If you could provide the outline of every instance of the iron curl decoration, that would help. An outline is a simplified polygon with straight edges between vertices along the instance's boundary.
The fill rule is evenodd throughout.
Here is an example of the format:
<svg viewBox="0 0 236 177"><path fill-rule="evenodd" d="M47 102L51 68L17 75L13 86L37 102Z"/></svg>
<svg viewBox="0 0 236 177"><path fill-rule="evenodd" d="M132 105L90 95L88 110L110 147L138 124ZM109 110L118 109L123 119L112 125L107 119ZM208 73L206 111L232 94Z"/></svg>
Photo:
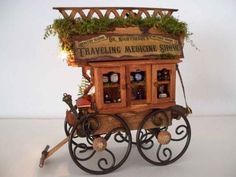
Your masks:
<svg viewBox="0 0 236 177"><path fill-rule="evenodd" d="M97 118L94 114L89 114L84 116L86 116L86 117L81 123L82 134L87 137L90 137L91 134L94 134L95 131L99 129L100 125L100 123Z"/></svg>
<svg viewBox="0 0 236 177"><path fill-rule="evenodd" d="M92 146L88 146L84 143L80 143L78 144L77 144L73 150L73 152L75 156L78 161L86 161L90 159L97 153L95 149L94 151ZM112 159L111 165L109 165L108 160L107 158L102 158L98 159L97 164L97 165L101 170L105 170L111 168L115 165L115 160L116 162L114 154L109 150L107 149L104 150L107 152L111 155ZM80 148L83 150L79 150L79 153L85 153L89 150L91 151L89 155L88 156L83 158L79 157L78 156L76 150L77 152L78 148ZM109 167L103 167L102 162L105 162L103 163Z"/></svg>
<svg viewBox="0 0 236 177"><path fill-rule="evenodd" d="M84 161L88 160L93 157L96 152L96 151L91 148L93 147L89 147L84 143L79 143L81 144L77 144L73 150L73 152L75 156L78 161ZM77 149L80 148L83 150L79 150L79 153L84 153L88 151L88 150L92 150L91 154L86 157L82 158L77 156L76 153L77 155Z"/></svg>
<svg viewBox="0 0 236 177"><path fill-rule="evenodd" d="M107 132L102 134L96 134L96 132L100 127L100 119L96 118L101 115L88 115L86 119L82 122L78 122L76 126L73 128L68 145L69 145L69 151L72 159L78 167L85 171L89 173L96 174L105 174L115 170L121 166L127 159L130 152L132 143L132 139L129 127L121 117L116 115L108 115L113 119L118 122L118 127L113 128ZM93 143L96 138L101 138L109 145L105 147L103 151L99 151L94 148ZM123 143L122 145L123 151L122 149L123 156L121 156L114 151L116 148L112 149L112 145L114 142L119 143L125 142L123 148Z"/></svg>
<svg viewBox="0 0 236 177"><path fill-rule="evenodd" d="M122 133L124 132L120 132L120 131L116 133L115 132L114 139L117 143L128 142L129 140L127 134L125 134L125 137Z"/></svg>
<svg viewBox="0 0 236 177"><path fill-rule="evenodd" d="M168 162L172 157L172 153L171 149L166 147L161 150L161 149L162 145L160 144L159 144L156 155L158 160L160 160L158 161L165 163L163 162ZM165 160L161 159L160 155L160 151L162 151L163 156L166 158Z"/></svg>
<svg viewBox="0 0 236 177"><path fill-rule="evenodd" d="M182 137L180 138L171 138L172 141L180 141L184 139L188 136L188 127L185 125L179 125L175 130L176 135L182 135ZM184 130L181 130L182 129Z"/></svg>
<svg viewBox="0 0 236 177"><path fill-rule="evenodd" d="M118 143L124 143L122 142L130 143L129 138L126 133L125 136L121 133L123 132L117 132L114 136L114 140ZM136 145L136 142L133 142L132 140L131 144Z"/></svg>
<svg viewBox="0 0 236 177"><path fill-rule="evenodd" d="M154 145L154 141L152 139L154 136L154 134L145 129L143 129L142 131L141 129L140 136L139 146L146 150L151 149Z"/></svg>
<svg viewBox="0 0 236 177"><path fill-rule="evenodd" d="M182 112L178 110L173 107L163 110L155 110L146 116L141 123L137 131L136 137L137 147L142 157L147 161L155 165L160 165L158 166L167 165L174 162L180 158L184 154L188 147L190 142L191 136L191 128L186 116ZM158 136L161 131L167 132L168 131L171 135L170 142L166 144L161 144L158 140ZM174 119L173 117L166 117L173 114L167 114L168 111L172 112L173 111L178 114L178 118L176 121L171 121ZM157 120L153 117L160 117L160 114L164 120L172 120L168 122L169 126L166 126L166 122L163 126L163 122ZM179 151L176 150L173 145L181 147ZM151 127L150 129L146 129L146 127ZM149 142L150 146L146 147Z"/></svg>
<svg viewBox="0 0 236 177"><path fill-rule="evenodd" d="M106 158L101 158L97 161L99 162L97 163L99 168L104 171L104 170L108 170L114 167L116 162L116 160L115 156L110 150L106 149L104 150L109 153L110 153L111 157L112 157L112 161L111 165L106 168L102 167L102 162L104 162L106 166L107 164L108 166L108 162Z"/></svg>
<svg viewBox="0 0 236 177"><path fill-rule="evenodd" d="M113 133L114 135L114 140L117 142L123 142L123 140L117 140L117 136L123 136L120 131L125 131L122 127L118 127L116 128L115 128L111 130L106 134L104 138L108 141Z"/></svg>
<svg viewBox="0 0 236 177"><path fill-rule="evenodd" d="M74 126L69 125L69 124L65 119L64 124L64 129L66 136L69 136L71 131L72 131L73 127Z"/></svg>

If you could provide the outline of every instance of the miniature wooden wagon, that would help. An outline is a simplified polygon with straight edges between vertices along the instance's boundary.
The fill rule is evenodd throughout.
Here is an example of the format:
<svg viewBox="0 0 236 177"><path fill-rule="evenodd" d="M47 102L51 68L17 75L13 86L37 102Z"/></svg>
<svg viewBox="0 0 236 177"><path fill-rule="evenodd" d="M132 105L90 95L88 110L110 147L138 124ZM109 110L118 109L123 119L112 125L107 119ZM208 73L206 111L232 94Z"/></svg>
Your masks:
<svg viewBox="0 0 236 177"><path fill-rule="evenodd" d="M191 112L186 102L186 108L176 105L175 99L176 81L176 70L179 75L183 87L182 80L178 69L178 65L183 57L183 39L181 35L174 35L162 30L156 26L147 28L136 25L117 28L100 33L76 35L70 35L70 42L73 54L68 57L68 64L77 67L82 67L82 72L84 77L89 83L85 89L82 96L76 100L76 104L73 105L71 96L65 93L63 99L69 106L70 110L66 112L65 127L65 132L68 137L48 152L49 146L43 151L40 166L43 166L45 160L64 144L68 142L70 155L77 166L87 172L95 174L103 174L108 173L120 167L128 157L131 150L132 145L136 145L139 152L145 160L155 165L167 165L179 159L185 152L189 144L191 136L191 128L186 116ZM98 19L107 18L120 19L130 18L134 19L151 18L169 18L176 9L144 8L112 8L53 8L59 10L65 19L76 20L91 20L95 15ZM132 140L132 135L134 138L136 132L136 141Z"/></svg>

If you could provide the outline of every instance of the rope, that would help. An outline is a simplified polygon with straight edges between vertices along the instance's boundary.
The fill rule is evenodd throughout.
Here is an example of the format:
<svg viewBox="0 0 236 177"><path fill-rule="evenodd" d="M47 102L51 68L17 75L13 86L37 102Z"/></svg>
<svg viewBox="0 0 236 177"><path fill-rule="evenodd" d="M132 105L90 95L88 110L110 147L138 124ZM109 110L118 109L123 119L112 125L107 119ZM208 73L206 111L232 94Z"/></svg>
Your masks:
<svg viewBox="0 0 236 177"><path fill-rule="evenodd" d="M188 105L186 97L185 89L183 81L179 68L178 64L176 64L176 69L181 83L183 94L185 102L187 114L192 114L192 110Z"/></svg>

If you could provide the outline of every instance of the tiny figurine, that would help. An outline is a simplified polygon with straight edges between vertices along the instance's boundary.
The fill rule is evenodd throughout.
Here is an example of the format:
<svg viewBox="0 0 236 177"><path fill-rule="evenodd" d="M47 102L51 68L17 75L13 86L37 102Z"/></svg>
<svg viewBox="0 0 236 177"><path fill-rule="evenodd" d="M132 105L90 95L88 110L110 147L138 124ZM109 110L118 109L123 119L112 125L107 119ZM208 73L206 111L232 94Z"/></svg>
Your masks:
<svg viewBox="0 0 236 177"><path fill-rule="evenodd" d="M108 104L112 102L111 99L110 95L107 93L105 93L104 98L105 105L106 104Z"/></svg>
<svg viewBox="0 0 236 177"><path fill-rule="evenodd" d="M163 80L162 73L161 71L158 71L157 78L158 76L158 81L162 81Z"/></svg>
<svg viewBox="0 0 236 177"><path fill-rule="evenodd" d="M134 77L131 73L130 75L130 82L133 82L134 81Z"/></svg>
<svg viewBox="0 0 236 177"><path fill-rule="evenodd" d="M140 100L144 99L144 91L143 87L138 87L137 90L136 95L136 99Z"/></svg>
<svg viewBox="0 0 236 177"><path fill-rule="evenodd" d="M168 81L169 79L169 71L167 69L163 69L163 70L158 71L158 76L157 76L159 81Z"/></svg>
<svg viewBox="0 0 236 177"><path fill-rule="evenodd" d="M108 83L109 81L109 77L107 75L103 75L103 83Z"/></svg>
<svg viewBox="0 0 236 177"><path fill-rule="evenodd" d="M159 86L158 95L159 93L159 98L166 98L167 96L167 88L166 90L165 85L161 85Z"/></svg>
<svg viewBox="0 0 236 177"><path fill-rule="evenodd" d="M163 72L163 79L164 81L168 81L169 79L169 71L166 69L164 69Z"/></svg>

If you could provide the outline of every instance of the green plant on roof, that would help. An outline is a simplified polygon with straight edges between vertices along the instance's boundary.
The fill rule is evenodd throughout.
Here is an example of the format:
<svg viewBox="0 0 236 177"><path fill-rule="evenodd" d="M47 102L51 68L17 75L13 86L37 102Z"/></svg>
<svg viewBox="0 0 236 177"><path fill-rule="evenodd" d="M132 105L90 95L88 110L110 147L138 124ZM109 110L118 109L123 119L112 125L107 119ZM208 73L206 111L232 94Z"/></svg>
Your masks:
<svg viewBox="0 0 236 177"><path fill-rule="evenodd" d="M55 35L57 34L60 41L61 49L68 51L72 51L71 36L76 35L94 34L98 33L102 33L113 30L117 27L125 27L138 26L142 30L146 30L152 27L155 27L173 36L184 36L182 37L187 38L192 34L188 32L187 23L183 22L172 16L165 16L161 17L153 17L141 18L134 17L120 18L116 18L112 19L105 17L98 19L99 18L85 19L78 18L76 19L67 18L59 19L55 19L52 25L47 26L45 32L44 39L48 38L51 35Z"/></svg>
<svg viewBox="0 0 236 177"><path fill-rule="evenodd" d="M90 83L83 75L81 79L81 84L79 86L78 94L79 96L83 96L84 94L85 89L90 85Z"/></svg>

